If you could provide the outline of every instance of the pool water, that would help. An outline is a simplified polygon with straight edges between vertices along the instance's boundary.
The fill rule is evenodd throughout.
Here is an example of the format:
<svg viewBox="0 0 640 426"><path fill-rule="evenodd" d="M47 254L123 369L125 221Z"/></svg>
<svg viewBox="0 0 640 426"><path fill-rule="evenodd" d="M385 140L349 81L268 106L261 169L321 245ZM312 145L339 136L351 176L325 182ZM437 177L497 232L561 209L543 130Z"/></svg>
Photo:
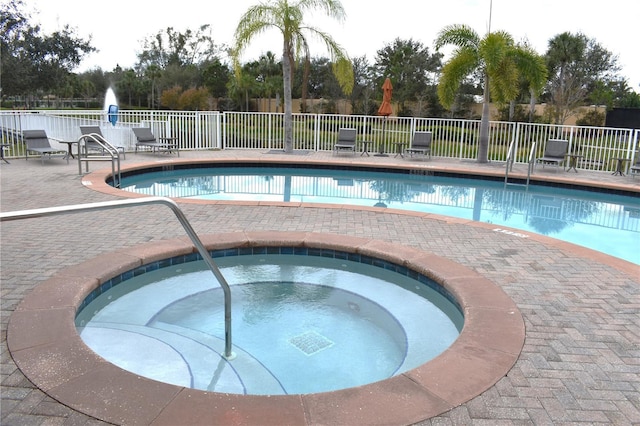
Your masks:
<svg viewBox="0 0 640 426"><path fill-rule="evenodd" d="M212 167L144 173L123 178L122 189L149 195L214 200L237 200L324 203L392 208L439 214L495 224L497 229L503 226L549 236L600 251L640 265L640 197L599 192L532 185L527 189L517 186L505 187L502 182L483 180L385 172L302 168L244 167Z"/></svg>
<svg viewBox="0 0 640 426"><path fill-rule="evenodd" d="M203 261L185 263L142 274L113 287L96 298L79 312L75 323L84 342L102 357L131 372L160 381L207 391L257 395L299 394L323 392L357 386L385 379L421 365L444 351L458 337L463 325L463 315L451 301L433 288L412 278L383 268L348 260L311 256L266 254L216 258L216 262L231 287L233 351L238 356L231 360L224 359L224 307L222 290Z"/></svg>

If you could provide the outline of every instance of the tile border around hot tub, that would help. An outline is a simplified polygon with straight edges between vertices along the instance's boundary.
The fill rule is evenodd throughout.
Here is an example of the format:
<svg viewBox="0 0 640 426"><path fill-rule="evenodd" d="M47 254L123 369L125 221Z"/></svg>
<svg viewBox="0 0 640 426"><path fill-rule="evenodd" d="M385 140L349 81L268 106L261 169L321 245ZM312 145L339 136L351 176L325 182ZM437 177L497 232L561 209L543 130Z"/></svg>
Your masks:
<svg viewBox="0 0 640 426"><path fill-rule="evenodd" d="M403 265L362 254L327 248L318 249L314 247L280 246L262 246L240 247L210 250L208 254L214 259L239 256L280 255L308 256L350 261L383 269L412 279L442 295L458 309L463 312L458 302L446 288L437 284L434 280ZM101 284L89 293L78 307L77 314L103 293L134 277L164 268L191 262L202 261L202 256L198 253L189 253L145 264L115 276Z"/></svg>
<svg viewBox="0 0 640 426"><path fill-rule="evenodd" d="M111 278L140 266L175 256L187 255L196 251L187 238L167 240L119 250L60 271L38 287L22 301L10 319L7 340L10 352L18 366L31 381L51 397L85 414L116 424L287 424L410 424L440 414L473 398L490 387L508 372L516 361L524 343L525 329L523 319L516 305L500 288L470 269L447 259L409 247L377 240L329 234L300 232L265 232L211 234L200 237L208 250L263 246L293 246L334 250L361 254L407 267L436 281L455 297L464 312L465 325L459 338L442 354L424 365L392 378L364 386L332 392L303 395L263 396L224 394L200 391L158 382L124 371L95 354L81 340L74 326L75 313L87 294Z"/></svg>

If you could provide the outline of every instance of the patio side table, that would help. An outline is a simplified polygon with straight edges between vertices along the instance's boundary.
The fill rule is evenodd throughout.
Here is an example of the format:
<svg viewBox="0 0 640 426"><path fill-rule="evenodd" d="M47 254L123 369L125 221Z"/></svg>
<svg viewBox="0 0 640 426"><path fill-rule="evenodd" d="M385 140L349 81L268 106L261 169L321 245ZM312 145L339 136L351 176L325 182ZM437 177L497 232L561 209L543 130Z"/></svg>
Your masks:
<svg viewBox="0 0 640 426"><path fill-rule="evenodd" d="M576 168L578 160L584 158L584 156L583 155L573 154L568 154L566 155L569 159L568 169L567 167L566 170L567 172L571 170L572 168L577 174L577 170Z"/></svg>
<svg viewBox="0 0 640 426"><path fill-rule="evenodd" d="M68 163L69 159L70 158L74 159L76 158L73 153L72 150L72 145L77 144L78 144L78 141L76 140L73 141L57 140L59 143L63 143L67 145L67 152L63 158L67 160Z"/></svg>
<svg viewBox="0 0 640 426"><path fill-rule="evenodd" d="M396 148L396 153L394 157L394 158L398 157L398 155L404 159L403 148L406 144L405 142L392 142L393 146L394 144Z"/></svg>
<svg viewBox="0 0 640 426"><path fill-rule="evenodd" d="M360 142L362 145L361 156L365 155L370 156L369 151L370 153L370 146L372 145L373 141L360 141Z"/></svg>
<svg viewBox="0 0 640 426"><path fill-rule="evenodd" d="M614 158L611 158L612 161L617 161L615 171L611 174L613 175L617 175L624 176L623 170L624 168L624 163L630 160L627 158L618 157Z"/></svg>

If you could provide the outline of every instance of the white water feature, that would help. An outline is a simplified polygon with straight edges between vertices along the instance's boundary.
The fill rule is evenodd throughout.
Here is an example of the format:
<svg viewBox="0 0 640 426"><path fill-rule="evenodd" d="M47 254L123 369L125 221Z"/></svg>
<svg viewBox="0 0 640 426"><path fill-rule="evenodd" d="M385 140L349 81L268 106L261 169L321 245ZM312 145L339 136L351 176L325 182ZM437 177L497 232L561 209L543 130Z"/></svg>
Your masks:
<svg viewBox="0 0 640 426"><path fill-rule="evenodd" d="M105 95L103 111L107 112L110 105L118 105L117 99L115 93L111 87L109 87L106 92Z"/></svg>
<svg viewBox="0 0 640 426"><path fill-rule="evenodd" d="M108 122L115 126L118 118L118 104L117 99L115 93L111 87L106 90L104 104L103 108L106 114L106 118Z"/></svg>
<svg viewBox="0 0 640 426"><path fill-rule="evenodd" d="M100 128L105 139L113 145L126 152L130 150L132 146L131 139L131 128L124 126L116 126L119 119L119 110L117 97L112 87L110 87L106 90L103 105L103 118L105 122L111 124L111 125L101 123Z"/></svg>

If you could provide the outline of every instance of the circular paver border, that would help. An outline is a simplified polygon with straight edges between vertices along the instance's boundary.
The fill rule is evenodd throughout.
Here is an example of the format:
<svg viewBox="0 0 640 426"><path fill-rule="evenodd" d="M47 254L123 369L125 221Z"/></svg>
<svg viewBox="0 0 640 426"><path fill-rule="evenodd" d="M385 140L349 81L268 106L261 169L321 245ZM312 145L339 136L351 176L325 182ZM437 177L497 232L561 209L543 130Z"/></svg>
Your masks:
<svg viewBox="0 0 640 426"><path fill-rule="evenodd" d="M524 320L517 306L499 287L469 268L442 257L410 247L371 239L311 232L265 232L211 234L200 237L208 250L253 246L293 246L331 249L367 255L405 266L429 277L447 289L457 300L465 315L465 324L460 336L446 351L426 364L386 380L354 388L315 394L272 396L226 394L200 391L159 382L125 371L98 356L83 343L75 328L74 319L79 305L89 293L110 278L144 264L197 251L187 238L171 239L118 250L61 271L34 289L18 306L9 320L7 342L11 355L25 376L52 398L76 410L99 419L117 424L410 424L441 414L475 397L493 385L511 369L522 350L525 336Z"/></svg>

